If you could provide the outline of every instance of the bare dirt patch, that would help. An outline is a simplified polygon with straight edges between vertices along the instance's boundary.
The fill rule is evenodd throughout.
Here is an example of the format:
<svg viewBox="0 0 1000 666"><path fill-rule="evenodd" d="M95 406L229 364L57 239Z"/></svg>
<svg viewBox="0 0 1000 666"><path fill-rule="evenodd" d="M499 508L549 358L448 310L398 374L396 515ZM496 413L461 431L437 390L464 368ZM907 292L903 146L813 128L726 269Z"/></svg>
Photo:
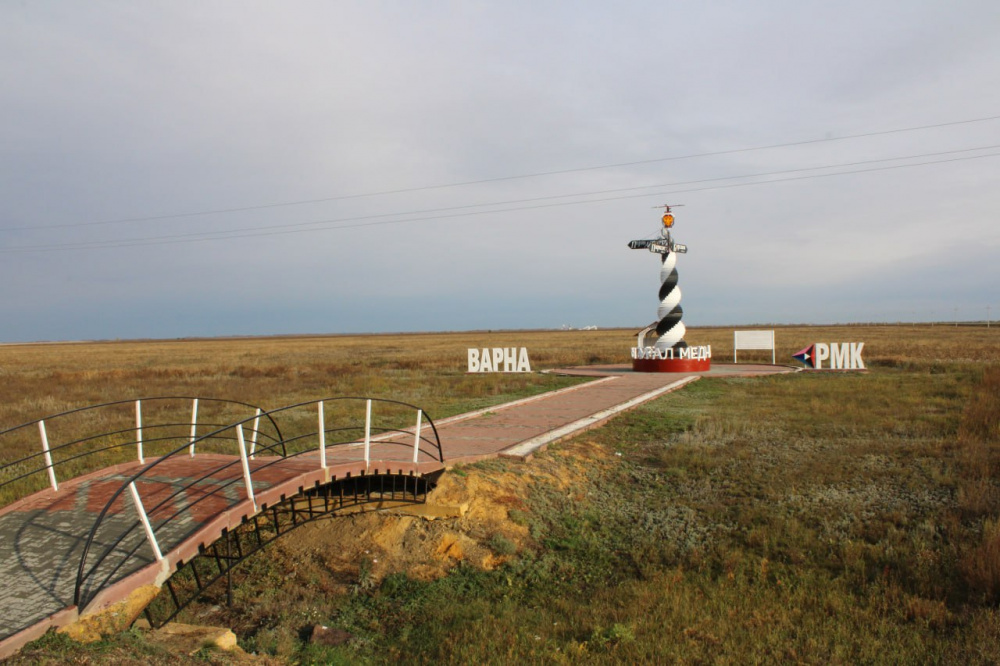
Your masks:
<svg viewBox="0 0 1000 666"><path fill-rule="evenodd" d="M525 501L530 486L542 484L558 492L577 493L587 468L605 464L606 450L581 440L551 455L521 464L482 463L454 469L443 475L427 501L430 511L414 506L415 516L406 507L382 512L366 512L317 522L299 528L294 535L275 544L282 560L299 563L309 561L326 572L331 591L346 593L356 586L375 587L390 574L403 573L417 580L436 580L461 562L485 570L495 569L531 543ZM438 518L433 514L449 514L454 517Z"/></svg>

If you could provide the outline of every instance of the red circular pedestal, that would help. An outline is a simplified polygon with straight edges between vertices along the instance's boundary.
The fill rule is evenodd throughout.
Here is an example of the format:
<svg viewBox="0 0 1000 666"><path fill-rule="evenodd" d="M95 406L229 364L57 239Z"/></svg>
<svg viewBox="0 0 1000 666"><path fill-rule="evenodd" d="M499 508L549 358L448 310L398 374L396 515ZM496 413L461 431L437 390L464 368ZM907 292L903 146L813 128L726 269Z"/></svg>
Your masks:
<svg viewBox="0 0 1000 666"><path fill-rule="evenodd" d="M711 359L686 359L677 358L673 359L633 359L633 371L638 372L686 373L695 372L705 372L709 370L711 366Z"/></svg>

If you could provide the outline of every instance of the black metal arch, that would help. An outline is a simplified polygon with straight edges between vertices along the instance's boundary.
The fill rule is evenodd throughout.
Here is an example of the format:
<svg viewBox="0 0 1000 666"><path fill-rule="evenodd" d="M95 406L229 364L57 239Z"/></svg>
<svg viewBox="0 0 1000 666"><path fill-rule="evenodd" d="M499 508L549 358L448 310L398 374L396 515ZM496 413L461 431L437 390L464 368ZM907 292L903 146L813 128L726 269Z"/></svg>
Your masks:
<svg viewBox="0 0 1000 666"><path fill-rule="evenodd" d="M151 601L142 612L152 627L157 628L169 622L219 580L226 578L229 585L228 596L231 602L231 573L234 568L279 538L301 526L323 518L335 517L348 510L367 505L388 502L394 505L423 503L434 482L427 477L398 474L379 474L344 478L306 490L269 507L263 505L259 512L232 530L225 529L219 539L208 546L199 548L199 554L188 561L178 563L176 571L163 584L160 594Z"/></svg>

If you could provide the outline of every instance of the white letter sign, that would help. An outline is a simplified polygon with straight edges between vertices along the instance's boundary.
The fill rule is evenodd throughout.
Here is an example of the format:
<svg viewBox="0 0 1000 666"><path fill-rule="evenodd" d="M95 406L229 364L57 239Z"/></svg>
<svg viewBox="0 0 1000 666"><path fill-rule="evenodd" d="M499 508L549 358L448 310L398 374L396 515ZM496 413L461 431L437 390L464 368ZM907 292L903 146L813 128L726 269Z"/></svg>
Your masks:
<svg viewBox="0 0 1000 666"><path fill-rule="evenodd" d="M848 343L815 343L797 352L793 357L803 363L807 369L853 370L865 370L866 367L861 356L864 346L864 342L858 343L852 342ZM824 368L824 361L829 361L829 368Z"/></svg>
<svg viewBox="0 0 1000 666"><path fill-rule="evenodd" d="M490 373L497 372L512 373L531 372L527 349L523 347L519 348L515 347L501 348L484 348L480 349L472 348L467 349L468 361L468 373Z"/></svg>

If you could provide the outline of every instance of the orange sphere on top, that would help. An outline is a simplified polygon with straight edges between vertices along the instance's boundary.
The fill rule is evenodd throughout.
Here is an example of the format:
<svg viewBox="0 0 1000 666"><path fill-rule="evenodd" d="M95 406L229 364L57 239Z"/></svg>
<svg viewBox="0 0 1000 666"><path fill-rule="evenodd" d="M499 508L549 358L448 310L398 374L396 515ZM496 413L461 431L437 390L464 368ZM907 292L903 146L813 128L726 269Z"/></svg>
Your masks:
<svg viewBox="0 0 1000 666"><path fill-rule="evenodd" d="M669 228L673 226L674 221L674 217L672 214L668 213L662 217L662 220L664 227Z"/></svg>

